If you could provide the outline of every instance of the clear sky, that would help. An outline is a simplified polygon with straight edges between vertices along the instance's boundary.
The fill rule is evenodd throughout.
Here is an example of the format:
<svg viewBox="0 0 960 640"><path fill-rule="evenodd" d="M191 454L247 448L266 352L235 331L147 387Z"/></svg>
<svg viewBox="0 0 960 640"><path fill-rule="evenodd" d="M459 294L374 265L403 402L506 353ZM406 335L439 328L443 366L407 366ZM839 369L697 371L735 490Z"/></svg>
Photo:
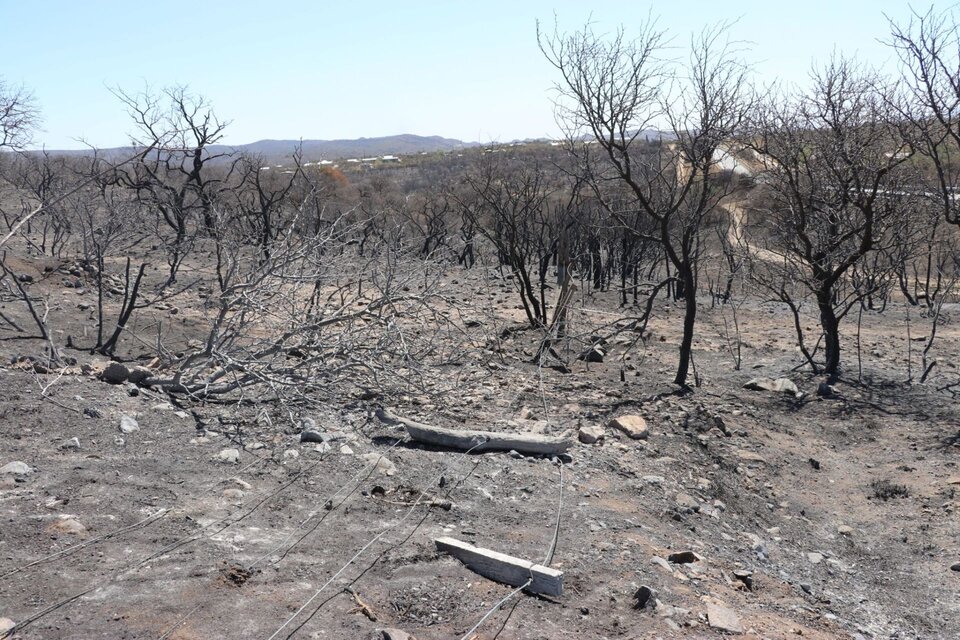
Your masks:
<svg viewBox="0 0 960 640"><path fill-rule="evenodd" d="M814 59L823 60L835 49L879 66L891 61L891 53L877 41L887 35L885 13L900 21L910 15L908 2L885 0L737 0L572 1L568 0L374 0L329 2L290 0L35 1L0 0L0 77L31 88L43 113L43 128L35 140L51 149L80 148L79 137L101 147L124 145L131 127L123 108L108 88L118 86L128 91L185 83L211 100L219 117L232 121L225 142L238 144L263 139L322 139L368 137L406 133L485 141L557 135L550 95L555 75L536 47L535 20L552 25L555 13L562 29L575 29L592 16L596 30L629 29L652 14L681 46L692 32L720 21L738 19L731 37L749 42L759 81L803 82Z"/></svg>

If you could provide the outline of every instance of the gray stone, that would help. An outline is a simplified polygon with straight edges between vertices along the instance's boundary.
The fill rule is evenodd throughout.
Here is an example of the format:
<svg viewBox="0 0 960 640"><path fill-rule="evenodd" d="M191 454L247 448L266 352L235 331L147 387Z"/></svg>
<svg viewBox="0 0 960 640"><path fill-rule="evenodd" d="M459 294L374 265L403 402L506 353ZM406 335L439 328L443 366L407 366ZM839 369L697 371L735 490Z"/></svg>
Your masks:
<svg viewBox="0 0 960 640"><path fill-rule="evenodd" d="M766 378L753 378L744 385L744 389L790 394L800 399L804 394L799 389L794 382L787 378L780 378L776 379Z"/></svg>
<svg viewBox="0 0 960 640"><path fill-rule="evenodd" d="M78 437L74 437L61 443L59 448L62 450L79 450L81 447Z"/></svg>
<svg viewBox="0 0 960 640"><path fill-rule="evenodd" d="M590 426L586 427L579 428L578 437L580 442L586 444L594 444L604 439L605 434L602 426Z"/></svg>
<svg viewBox="0 0 960 640"><path fill-rule="evenodd" d="M637 415L624 415L610 421L609 426L618 430L624 433L632 439L645 439L649 437L649 431L645 419Z"/></svg>
<svg viewBox="0 0 960 640"><path fill-rule="evenodd" d="M696 512L700 510L700 503L693 497L686 493L678 493L675 499L677 506L681 509Z"/></svg>
<svg viewBox="0 0 960 640"><path fill-rule="evenodd" d="M244 495L244 491L240 489L228 488L223 491L223 495L225 499L229 502L234 503L238 503L242 502Z"/></svg>
<svg viewBox="0 0 960 640"><path fill-rule="evenodd" d="M368 453L360 456L361 459L368 463L375 464L375 468L381 475L391 476L395 474L397 470L393 462L380 454L376 453Z"/></svg>
<svg viewBox="0 0 960 640"><path fill-rule="evenodd" d="M125 434L129 434L140 430L140 428L137 421L132 416L123 415L120 421L119 430Z"/></svg>
<svg viewBox="0 0 960 640"><path fill-rule="evenodd" d="M226 463L235 464L240 463L240 451L235 448L229 448L221 450L217 456L218 461Z"/></svg>
<svg viewBox="0 0 960 640"><path fill-rule="evenodd" d="M27 475L33 472L33 469L25 463L21 461L13 461L0 468L0 474L23 475Z"/></svg>
<svg viewBox="0 0 960 640"><path fill-rule="evenodd" d="M708 622L711 627L728 633L737 634L742 634L744 630L737 615L733 610L715 603L707 602L707 614Z"/></svg>

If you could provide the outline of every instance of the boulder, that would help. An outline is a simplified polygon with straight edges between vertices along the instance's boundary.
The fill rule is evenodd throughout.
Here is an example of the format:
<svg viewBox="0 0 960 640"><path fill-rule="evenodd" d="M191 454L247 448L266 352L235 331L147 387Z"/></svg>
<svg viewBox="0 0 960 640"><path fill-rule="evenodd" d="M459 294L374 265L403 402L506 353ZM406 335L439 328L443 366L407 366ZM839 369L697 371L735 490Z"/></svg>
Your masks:
<svg viewBox="0 0 960 640"><path fill-rule="evenodd" d="M111 362L101 374L100 379L111 384L121 384L125 382L129 379L130 373L129 369L123 364L116 362Z"/></svg>
<svg viewBox="0 0 960 640"><path fill-rule="evenodd" d="M123 415L120 420L119 429L123 434L129 434L140 430L138 422L132 416Z"/></svg>
<svg viewBox="0 0 960 640"><path fill-rule="evenodd" d="M618 430L624 433L632 439L647 439L649 435L649 431L645 419L637 415L626 415L615 418L609 422L609 426Z"/></svg>
<svg viewBox="0 0 960 640"><path fill-rule="evenodd" d="M580 428L578 434L579 441L584 444L594 444L604 439L605 433L603 427L599 426L589 426Z"/></svg>
<svg viewBox="0 0 960 640"><path fill-rule="evenodd" d="M0 474L8 474L21 476L30 474L34 470L28 465L21 461L13 461L0 468Z"/></svg>
<svg viewBox="0 0 960 640"><path fill-rule="evenodd" d="M395 474L397 470L393 462L380 454L376 453L368 453L360 456L361 459L368 463L375 464L375 469L381 473L382 475L391 476Z"/></svg>
<svg viewBox="0 0 960 640"><path fill-rule="evenodd" d="M218 461L231 464L236 464L240 462L240 451L235 448L228 448L222 450L217 456Z"/></svg>
<svg viewBox="0 0 960 640"><path fill-rule="evenodd" d="M767 378L753 378L744 385L744 389L790 394L799 399L804 395L799 389L794 382L787 378L779 378L775 379Z"/></svg>
<svg viewBox="0 0 960 640"><path fill-rule="evenodd" d="M710 627L732 634L742 634L744 630L736 613L732 610L717 603L707 602L707 618Z"/></svg>

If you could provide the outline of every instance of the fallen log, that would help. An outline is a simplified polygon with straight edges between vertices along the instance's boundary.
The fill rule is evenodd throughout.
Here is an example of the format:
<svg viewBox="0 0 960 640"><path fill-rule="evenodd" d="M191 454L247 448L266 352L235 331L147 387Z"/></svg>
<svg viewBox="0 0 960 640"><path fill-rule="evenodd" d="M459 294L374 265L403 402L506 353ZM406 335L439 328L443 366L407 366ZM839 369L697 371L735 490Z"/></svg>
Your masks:
<svg viewBox="0 0 960 640"><path fill-rule="evenodd" d="M476 452L513 450L523 453L546 455L557 455L565 452L573 445L569 438L544 436L533 434L522 434L502 433L474 430L455 430L423 424L394 414L385 408L379 408L375 411L378 418L387 425L403 425L412 439L425 444L461 450L472 450Z"/></svg>
<svg viewBox="0 0 960 640"><path fill-rule="evenodd" d="M517 587L530 583L526 588L531 592L551 596L562 596L563 572L554 569L494 551L482 548L448 537L435 539L437 549L447 553L461 561L469 568L478 574L494 581Z"/></svg>

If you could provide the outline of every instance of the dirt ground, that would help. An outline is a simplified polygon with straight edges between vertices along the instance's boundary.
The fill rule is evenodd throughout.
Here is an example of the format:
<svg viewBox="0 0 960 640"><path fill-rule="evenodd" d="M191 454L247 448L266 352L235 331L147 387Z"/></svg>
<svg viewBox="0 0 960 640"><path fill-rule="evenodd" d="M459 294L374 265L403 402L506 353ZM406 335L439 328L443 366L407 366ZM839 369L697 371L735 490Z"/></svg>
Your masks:
<svg viewBox="0 0 960 640"><path fill-rule="evenodd" d="M529 364L536 337L531 332L513 331L496 346L478 349L438 374L463 377L464 383L448 397L341 398L307 414L328 442L301 444L298 429L269 405L177 406L155 390L108 384L94 374L107 363L76 350L77 367L41 374L22 362L0 367L0 467L19 461L31 472L0 474L0 613L17 638L332 638L380 639L384 628L400 629L422 640L462 638L513 588L491 582L434 548L434 539L445 535L536 562L545 562L558 530L551 566L563 572L564 594L558 598L517 593L469 636L479 639L714 638L960 638L960 550L959 490L960 410L946 386L960 363L960 309L948 308L934 348L939 365L927 385L905 383L908 351L915 371L919 353L907 340L905 308L863 314L861 382L851 330L845 336L846 374L831 398L815 394L819 381L801 370L790 317L779 307L749 301L740 307L743 368L736 371L723 328L732 316L704 301L695 358L701 386L684 395L670 385L682 310L669 302L659 303L650 341L620 361L628 336L614 338L604 363L574 363L569 374ZM570 435L576 443L565 461L503 453L465 454L415 445L402 432L371 417L378 401L404 416L443 426ZM521 318L508 282L502 280L465 312L478 345ZM81 336L90 314L77 308L92 294L60 287L61 273L43 278L42 265L33 266L55 301L59 331ZM600 443L577 443L577 431L629 413L646 418L650 437L635 441L608 426ZM203 327L199 299L157 313L187 341ZM581 298L573 320L582 330L618 310L612 293ZM480 270L451 272L446 284L465 299L487 286ZM745 381L789 376L806 395L746 390ZM40 342L1 341L5 364L41 350ZM913 309L911 337L922 336L930 324ZM656 592L641 609L633 598L642 585ZM694 551L694 563L669 562L670 554ZM149 336L149 316L138 327Z"/></svg>

